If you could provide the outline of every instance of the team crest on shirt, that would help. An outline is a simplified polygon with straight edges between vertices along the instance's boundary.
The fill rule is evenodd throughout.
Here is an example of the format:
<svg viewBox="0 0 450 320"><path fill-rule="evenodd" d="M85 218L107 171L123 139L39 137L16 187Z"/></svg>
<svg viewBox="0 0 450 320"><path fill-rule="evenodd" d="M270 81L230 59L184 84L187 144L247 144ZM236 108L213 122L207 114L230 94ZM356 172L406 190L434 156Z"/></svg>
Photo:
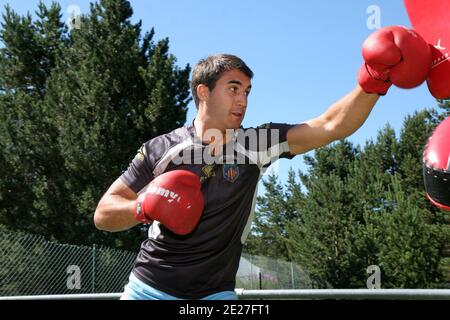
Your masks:
<svg viewBox="0 0 450 320"><path fill-rule="evenodd" d="M200 178L200 182L202 183L206 181L212 177L213 176L215 176L215 165L207 165L203 167L202 166L201 172L202 170L202 174Z"/></svg>
<svg viewBox="0 0 450 320"><path fill-rule="evenodd" d="M236 180L239 176L239 168L237 164L224 164L223 167L223 176L227 181L232 182L236 181Z"/></svg>

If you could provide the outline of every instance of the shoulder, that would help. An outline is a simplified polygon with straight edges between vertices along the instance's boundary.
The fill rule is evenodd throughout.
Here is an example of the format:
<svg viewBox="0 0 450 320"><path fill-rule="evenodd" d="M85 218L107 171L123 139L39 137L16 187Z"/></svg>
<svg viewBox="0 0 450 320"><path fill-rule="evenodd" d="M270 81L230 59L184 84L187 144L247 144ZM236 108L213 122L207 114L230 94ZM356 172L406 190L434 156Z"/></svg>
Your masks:
<svg viewBox="0 0 450 320"><path fill-rule="evenodd" d="M282 129L287 130L295 126L294 124L283 123L271 122L267 122L269 123L264 123L259 125L255 127L247 127L245 128L241 127L241 128L244 132L250 130L264 130L262 129L271 130L276 129L280 130Z"/></svg>
<svg viewBox="0 0 450 320"><path fill-rule="evenodd" d="M297 126L293 124L283 123L270 122L259 125L255 127L241 128L241 134L244 136L250 136L254 135L260 139L267 139L271 140L275 138L281 139L281 141L285 141L287 138L287 132L292 128ZM239 137L239 132L238 135Z"/></svg>
<svg viewBox="0 0 450 320"><path fill-rule="evenodd" d="M190 139L190 135L187 127L180 127L169 132L155 137L149 140L142 144L138 152L137 156L140 156L144 158L150 158L154 160L163 157L170 149L179 144L185 141Z"/></svg>

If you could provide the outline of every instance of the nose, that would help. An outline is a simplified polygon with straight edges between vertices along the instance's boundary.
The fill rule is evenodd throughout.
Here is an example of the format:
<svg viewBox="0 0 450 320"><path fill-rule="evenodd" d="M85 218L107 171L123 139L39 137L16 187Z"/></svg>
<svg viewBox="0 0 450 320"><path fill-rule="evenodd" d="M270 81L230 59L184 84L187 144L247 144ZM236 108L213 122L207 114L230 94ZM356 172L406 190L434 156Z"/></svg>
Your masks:
<svg viewBox="0 0 450 320"><path fill-rule="evenodd" d="M236 100L236 104L241 107L246 108L247 106L247 100L248 98L246 93L245 92L238 95L237 94Z"/></svg>

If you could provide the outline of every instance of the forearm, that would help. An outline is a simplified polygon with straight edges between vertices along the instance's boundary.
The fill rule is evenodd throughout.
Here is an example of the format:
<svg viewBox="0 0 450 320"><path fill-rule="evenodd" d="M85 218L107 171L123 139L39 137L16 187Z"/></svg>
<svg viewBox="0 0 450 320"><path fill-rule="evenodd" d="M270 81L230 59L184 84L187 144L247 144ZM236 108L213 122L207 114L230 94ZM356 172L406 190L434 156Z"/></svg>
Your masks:
<svg viewBox="0 0 450 320"><path fill-rule="evenodd" d="M133 227L140 223L140 222L135 219L134 214L134 209L135 201L127 199L117 195L105 195L101 200L94 214L94 223L98 229L110 232L124 231Z"/></svg>
<svg viewBox="0 0 450 320"><path fill-rule="evenodd" d="M369 115L379 98L379 95L375 94L368 94L363 91L359 85L356 88L334 104L326 111L325 116L333 128L336 135L336 139L342 139L349 136L354 133L357 129L361 127Z"/></svg>

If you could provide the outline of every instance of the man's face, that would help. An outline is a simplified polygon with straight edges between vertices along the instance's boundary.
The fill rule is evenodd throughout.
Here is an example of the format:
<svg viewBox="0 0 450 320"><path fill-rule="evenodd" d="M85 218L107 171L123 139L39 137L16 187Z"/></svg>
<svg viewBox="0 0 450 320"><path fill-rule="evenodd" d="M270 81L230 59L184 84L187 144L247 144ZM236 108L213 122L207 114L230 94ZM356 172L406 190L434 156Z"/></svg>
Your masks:
<svg viewBox="0 0 450 320"><path fill-rule="evenodd" d="M210 93L207 100L206 113L207 116L216 129L223 131L227 129L237 129L240 127L245 115L248 97L251 89L251 81L245 74L238 70L231 70L223 73L217 82L215 87Z"/></svg>

